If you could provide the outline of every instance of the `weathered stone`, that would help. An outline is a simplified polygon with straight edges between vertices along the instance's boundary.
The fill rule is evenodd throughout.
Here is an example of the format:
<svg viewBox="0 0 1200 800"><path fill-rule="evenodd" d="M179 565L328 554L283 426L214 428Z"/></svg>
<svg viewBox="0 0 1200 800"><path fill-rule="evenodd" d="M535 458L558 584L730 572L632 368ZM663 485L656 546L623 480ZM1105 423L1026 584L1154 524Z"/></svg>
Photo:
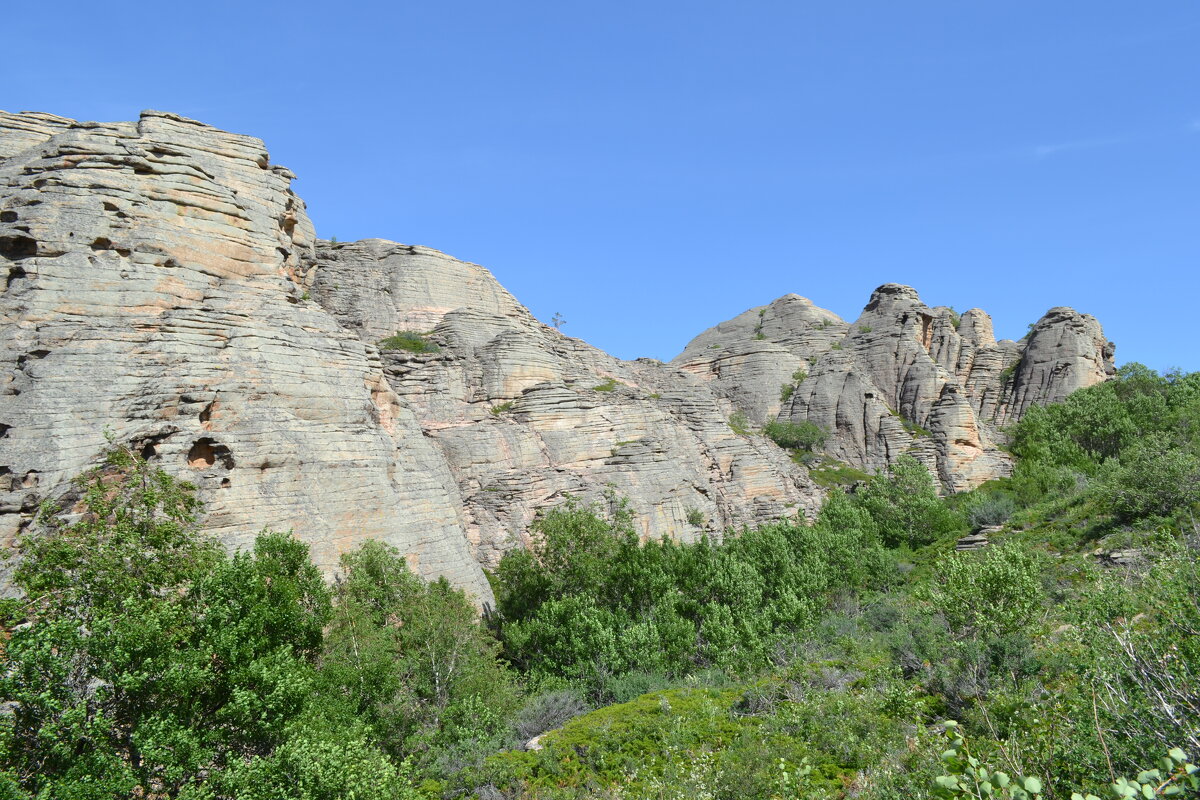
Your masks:
<svg viewBox="0 0 1200 800"><path fill-rule="evenodd" d="M0 465L23 480L0 493L0 536L8 546L44 497L51 497L106 449L105 432L198 486L207 509L205 527L231 547L246 547L261 528L289 529L310 544L315 562L330 572L343 552L370 538L398 546L426 576L445 575L483 602L490 598L487 582L468 550L456 485L440 453L386 383L377 354L304 295L314 262L314 234L302 202L290 191L291 172L271 164L262 142L168 114L145 112L137 123L77 123L48 115L0 114L0 268L5 277L0 309L3 337Z"/></svg>
<svg viewBox="0 0 1200 800"><path fill-rule="evenodd" d="M825 449L829 455L862 469L879 471L907 452L925 463L947 489L956 492L1008 473L1012 462L999 446L1003 439L1001 427L1017 420L1032 405L1060 400L1073 391L1111 376L1113 350L1094 319L1065 308L1051 309L1023 342L995 341L990 318L978 308L957 317L950 308L927 308L912 287L889 283L876 290L857 321L850 326L793 294L760 309L753 309L700 335L672 362L708 381L758 423L774 418L813 422L832 434Z"/></svg>
<svg viewBox="0 0 1200 800"><path fill-rule="evenodd" d="M908 451L927 465L949 490L968 488L1009 469L999 430L1035 404L1057 400L1112 373L1112 351L1094 318L1052 308L1023 342L996 342L986 313L925 307L909 286L881 286L853 325L793 294L701 333L670 366L646 359L626 363L540 323L483 269L430 249L374 239L344 244L318 242L286 169L271 164L262 142L169 114L145 112L137 123L81 123L47 114L0 114L0 538L8 547L43 499L61 497L70 478L96 463L110 436L197 485L208 510L204 525L231 547L245 547L263 526L294 530L328 573L342 553L371 538L393 543L424 576L445 576L484 603L491 597L479 565L494 566L505 551L528 540L535 514L574 495L590 502L627 497L642 537L692 539L815 511L821 495L804 470L766 438L734 432L728 418L739 410L756 426L772 419L811 420L831 432L827 453L860 468L880 470ZM379 346L398 331L434 345L419 353Z"/></svg>
<svg viewBox="0 0 1200 800"><path fill-rule="evenodd" d="M572 495L587 501L601 500L609 493L628 499L642 537L671 537L687 540L814 510L820 494L801 468L765 439L735 434L726 421L732 408L695 377L653 361L623 362L538 322L482 268L428 249L374 240L350 243L320 243L313 295L346 325L374 344L399 331L424 331L439 347L438 353L383 352L389 382L445 454L463 499L468 533L481 563L493 567L505 551L527 540L535 513ZM697 510L705 520L701 527L687 521Z"/></svg>

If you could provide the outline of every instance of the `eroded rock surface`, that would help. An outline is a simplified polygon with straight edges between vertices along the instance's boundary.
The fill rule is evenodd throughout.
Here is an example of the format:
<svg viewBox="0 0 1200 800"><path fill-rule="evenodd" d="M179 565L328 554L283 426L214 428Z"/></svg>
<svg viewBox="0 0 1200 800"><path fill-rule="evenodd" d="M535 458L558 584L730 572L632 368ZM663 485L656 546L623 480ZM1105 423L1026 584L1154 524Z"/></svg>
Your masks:
<svg viewBox="0 0 1200 800"><path fill-rule="evenodd" d="M775 418L797 422L809 420L831 433L826 450L837 459L869 471L881 470L903 453L911 453L929 466L948 490L963 490L1009 472L1010 458L1000 449L1001 427L1019 419L1030 406L1061 400L1074 390L1100 382L1113 374L1113 347L1094 318L1067 308L1052 308L1021 342L995 341L990 317L978 308L957 317L951 309L926 307L913 288L891 283L876 289L859 318L852 325L792 294L701 333L672 363L702 378L759 424Z"/></svg>
<svg viewBox="0 0 1200 800"><path fill-rule="evenodd" d="M302 203L290 190L291 172L270 162L262 142L169 114L146 111L136 123L82 123L42 114L0 114L0 392L0 537L8 546L40 503L97 461L109 435L197 484L208 511L204 526L232 547L247 546L261 528L290 529L310 544L315 562L329 572L342 552L369 538L398 546L425 576L445 575L484 602L491 594L467 544L457 486L438 448L426 438L416 419L389 387L377 354L305 295L314 264L314 233Z"/></svg>
<svg viewBox="0 0 1200 800"><path fill-rule="evenodd" d="M424 576L445 576L483 603L491 597L481 566L495 566L504 552L527 542L536 512L574 495L585 501L627 497L643 536L690 539L815 511L821 495L803 467L762 436L739 434L729 422L736 411L758 426L771 419L810 420L831 431L829 454L864 469L878 470L906 451L918 455L951 490L973 486L1008 469L998 430L1035 404L1057 400L1112 373L1112 349L1093 317L1053 308L1022 342L995 341L987 314L925 307L911 287L881 286L853 325L793 294L701 333L673 363L621 361L539 322L484 269L430 249L374 239L342 244L318 241L286 168L272 165L262 142L169 114L146 111L137 122L90 123L44 114L0 114L0 542L9 547L42 501L62 496L71 478L96 464L110 437L197 484L208 513L204 525L231 547L245 547L262 528L291 529L311 545L314 560L329 573L342 553L371 538L393 543ZM400 332L418 352L379 345Z"/></svg>
<svg viewBox="0 0 1200 800"><path fill-rule="evenodd" d="M563 502L567 494L595 501L610 492L629 500L642 536L690 539L812 511L820 495L803 470L766 439L738 435L727 424L732 405L715 397L709 386L689 374L651 360L624 362L540 323L482 268L429 249L376 240L350 243L319 243L314 297L370 345L401 331L422 333L440 349L434 354L385 349L382 356L389 383L446 456L462 497L469 535L481 562L492 567L506 550L526 540L535 511Z"/></svg>

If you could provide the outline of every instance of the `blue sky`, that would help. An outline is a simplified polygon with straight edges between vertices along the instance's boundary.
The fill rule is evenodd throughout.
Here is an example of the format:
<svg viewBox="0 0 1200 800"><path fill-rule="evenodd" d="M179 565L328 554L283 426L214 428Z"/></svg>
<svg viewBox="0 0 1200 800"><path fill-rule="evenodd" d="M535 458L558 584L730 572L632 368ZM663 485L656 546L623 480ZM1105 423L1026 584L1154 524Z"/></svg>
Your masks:
<svg viewBox="0 0 1200 800"><path fill-rule="evenodd" d="M1200 274L1200 3L1024 0L823 2L387 2L69 2L6 6L0 109L48 111L81 119L133 119L143 107L174 111L266 140L274 161L291 167L320 235L345 240L374 236L430 246L484 265L543 321L560 311L567 332L622 357L672 358L699 330L792 291L853 320L875 286L890 280L915 285L927 303L989 310L999 335L1016 338L1049 307L1066 304L1098 317L1117 346L1117 361L1200 370L1195 314Z"/></svg>

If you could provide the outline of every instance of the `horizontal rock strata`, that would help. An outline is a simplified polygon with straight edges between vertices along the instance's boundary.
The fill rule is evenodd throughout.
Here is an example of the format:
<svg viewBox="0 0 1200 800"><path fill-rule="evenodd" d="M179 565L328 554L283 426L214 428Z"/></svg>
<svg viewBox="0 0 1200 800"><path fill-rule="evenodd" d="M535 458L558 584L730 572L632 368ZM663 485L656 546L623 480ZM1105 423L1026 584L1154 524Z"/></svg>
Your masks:
<svg viewBox="0 0 1200 800"><path fill-rule="evenodd" d="M81 123L41 114L0 114L0 333L4 344L0 359L0 538L8 547L40 503L98 460L109 435L197 485L207 509L206 527L231 547L245 547L262 528L289 529L311 545L314 561L330 572L341 554L367 539L381 539L403 550L422 574L447 577L485 601L491 594L465 540L460 499L444 459L388 385L377 354L305 295L314 262L314 233L302 203L290 190L291 172L270 162L262 142L169 114L146 112L137 123Z"/></svg>
<svg viewBox="0 0 1200 800"><path fill-rule="evenodd" d="M812 511L820 495L803 470L770 442L734 433L727 421L733 405L717 399L702 380L652 360L624 362L540 323L482 268L429 249L376 240L320 245L313 293L318 301L371 345L399 332L418 334L439 349L427 353L383 349L387 381L445 454L462 496L469 535L481 562L493 567L506 550L525 541L536 512L574 495L586 501L613 495L628 499L643 538L672 537L686 540Z"/></svg>
<svg viewBox="0 0 1200 800"><path fill-rule="evenodd" d="M79 122L42 113L0 114L0 544L10 549L43 500L67 497L70 479L97 463L111 440L196 483L207 510L204 526L231 548L246 547L262 528L289 529L310 544L315 562L331 574L341 554L372 538L392 543L425 577L445 576L484 604L492 598L482 569L528 541L537 512L574 496L586 501L628 500L642 537L690 540L815 511L822 495L805 470L772 442L742 429L775 419L814 422L829 431L828 456L876 471L907 451L922 459L950 490L968 488L1009 469L999 431L1035 404L1057 400L1112 373L1112 350L1095 319L1062 307L1050 310L1021 342L995 341L987 314L926 307L909 286L881 286L853 325L793 294L701 333L672 364L621 361L539 322L484 269L430 249L374 239L342 244L318 241L287 169L272 164L262 142L167 113L145 112L137 122Z"/></svg>

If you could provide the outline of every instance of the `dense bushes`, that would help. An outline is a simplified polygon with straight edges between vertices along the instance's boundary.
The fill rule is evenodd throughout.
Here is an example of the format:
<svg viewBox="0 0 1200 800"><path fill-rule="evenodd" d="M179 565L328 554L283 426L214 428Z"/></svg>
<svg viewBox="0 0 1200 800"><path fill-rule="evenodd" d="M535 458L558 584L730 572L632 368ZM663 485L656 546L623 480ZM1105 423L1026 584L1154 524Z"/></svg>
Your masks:
<svg viewBox="0 0 1200 800"><path fill-rule="evenodd" d="M799 449L810 452L819 449L824 446L828 436L827 432L819 426L812 422L807 420L798 423L776 420L768 421L762 431L765 435L781 447L789 449Z"/></svg>
<svg viewBox="0 0 1200 800"><path fill-rule="evenodd" d="M104 798L139 796L305 798L413 796L407 758L424 765L501 731L516 698L512 683L467 600L443 582L427 585L408 573L398 553L375 543L345 559L346 576L331 595L303 544L284 534L263 533L250 551L227 556L195 530L193 489L120 449L81 483L84 515L69 525L48 511L42 515L42 530L26 538L15 580L26 596L4 604L6 641L0 695L11 710L0 730L0 753L9 796Z"/></svg>
<svg viewBox="0 0 1200 800"><path fill-rule="evenodd" d="M961 531L965 521L939 497L931 475L927 469L912 456L900 456L890 468L888 474L874 478L855 494L855 503L874 519L883 542L891 547L902 546L917 547L929 544Z"/></svg>
<svg viewBox="0 0 1200 800"><path fill-rule="evenodd" d="M416 353L440 353L440 347L434 342L429 340L428 334L416 331L400 330L391 336L379 341L378 345L381 350L404 351Z"/></svg>
<svg viewBox="0 0 1200 800"><path fill-rule="evenodd" d="M1079 497L1092 500L1122 523L1183 512L1200 502L1200 373L1158 375L1137 364L1121 368L1116 379L1076 392L1062 403L1030 409L1014 430L1012 449L1019 460L1010 486L1027 506L1049 499Z"/></svg>
<svg viewBox="0 0 1200 800"><path fill-rule="evenodd" d="M640 544L628 510L618 505L607 519L594 509L571 503L547 513L535 526L541 540L536 550L506 554L498 570L500 629L507 656L524 670L582 681L597 699L612 695L605 682L614 675L647 671L678 677L709 667L740 671L766 665L780 639L801 630L815 619L835 590L853 589L887 572L871 519L842 495L831 500L814 526L781 523L745 532L718 545L705 538L691 545L665 541Z"/></svg>
<svg viewBox="0 0 1200 800"><path fill-rule="evenodd" d="M1200 753L1200 529L1196 525L1200 380L1127 367L1116 381L1077 393L1062 405L1032 410L1014 432L1015 475L966 495L941 499L926 468L907 457L845 494L834 490L813 522L788 521L691 543L639 542L631 510L613 499L604 510L570 502L540 517L534 549L507 554L493 578L498 607L485 628L464 596L445 583L418 580L395 550L375 542L345 556L332 588L320 579L303 545L284 534L263 533L249 552L227 555L197 532L192 490L122 450L81 483L71 521L46 512L13 574L25 597L4 601L0 731L0 797L352 798L482 797L835 798L953 797L1037 795L1065 799L1065 787L1105 797L1122 774L1125 793L1171 748ZM1010 523L982 552L952 552L969 519L973 525ZM1151 790L1188 787L1185 763L1175 750ZM1091 554L1099 540L1133 554L1120 568L1101 569ZM947 752L943 720L958 720ZM544 749L518 749L536 735Z"/></svg>

